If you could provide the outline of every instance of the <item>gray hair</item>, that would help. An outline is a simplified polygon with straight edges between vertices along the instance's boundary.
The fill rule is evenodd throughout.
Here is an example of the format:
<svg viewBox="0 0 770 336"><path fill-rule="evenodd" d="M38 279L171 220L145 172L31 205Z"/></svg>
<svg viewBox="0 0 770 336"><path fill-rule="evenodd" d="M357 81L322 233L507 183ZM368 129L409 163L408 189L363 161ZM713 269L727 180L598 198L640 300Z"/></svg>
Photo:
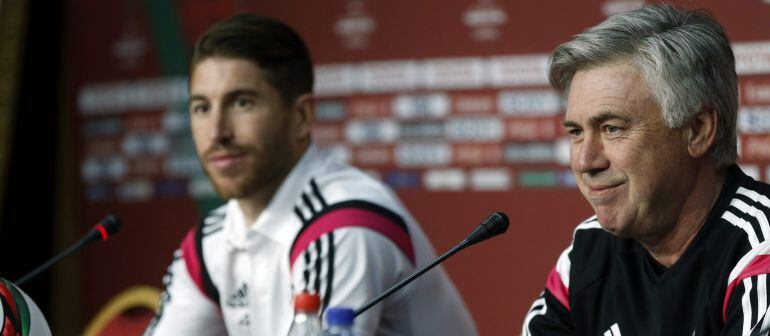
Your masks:
<svg viewBox="0 0 770 336"><path fill-rule="evenodd" d="M736 120L738 105L738 90L734 56L727 37L723 29L708 12L674 7L667 4L657 4L614 16L576 36L573 40L562 44L555 49L549 61L549 79L552 86L563 93L568 90L574 74L579 70L591 68L622 60L630 60L640 71L647 87L661 108L663 118L669 128L681 127L705 109L715 109L717 116L716 138L709 157L712 163L718 167L729 165L737 160Z"/></svg>

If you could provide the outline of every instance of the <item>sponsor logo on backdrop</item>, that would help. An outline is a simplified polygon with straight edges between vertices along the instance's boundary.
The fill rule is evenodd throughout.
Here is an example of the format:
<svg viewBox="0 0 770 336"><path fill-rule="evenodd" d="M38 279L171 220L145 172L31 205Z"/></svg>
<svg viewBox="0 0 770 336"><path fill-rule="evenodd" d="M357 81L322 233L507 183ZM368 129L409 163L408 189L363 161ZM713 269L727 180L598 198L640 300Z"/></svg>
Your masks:
<svg viewBox="0 0 770 336"><path fill-rule="evenodd" d="M449 165L452 161L452 150L450 145L445 143L407 143L397 145L395 149L396 160L396 164L401 167L418 167L441 166Z"/></svg>
<svg viewBox="0 0 770 336"><path fill-rule="evenodd" d="M645 0L612 0L610 1L606 1L602 4L601 9L602 13L606 16L610 16L638 9L645 5Z"/></svg>
<svg viewBox="0 0 770 336"><path fill-rule="evenodd" d="M743 91L741 97L744 104L752 105L757 104L770 104L770 80L762 81L743 80L741 82Z"/></svg>
<svg viewBox="0 0 770 336"><path fill-rule="evenodd" d="M548 89L544 90L501 91L498 95L498 111L506 115L515 116L551 116L559 114L562 106L561 101L561 97L553 90Z"/></svg>
<svg viewBox="0 0 770 336"><path fill-rule="evenodd" d="M316 124L313 128L312 137L315 142L323 144L335 142L343 140L343 130L341 124L335 124L331 125L325 124Z"/></svg>
<svg viewBox="0 0 770 336"><path fill-rule="evenodd" d="M361 79L355 76L360 75L360 70L355 66L351 64L326 64L324 65L316 65L314 68L314 75L315 79L314 92L318 95L322 96L337 95L343 95L352 93L359 85Z"/></svg>
<svg viewBox="0 0 770 336"><path fill-rule="evenodd" d="M377 27L377 23L373 16L370 15L366 7L365 1L361 0L348 0L346 4L346 12L342 14L340 18L335 22L334 31L341 37L343 46L348 49L353 50L360 50L366 48L370 43L370 37Z"/></svg>
<svg viewBox="0 0 770 336"><path fill-rule="evenodd" d="M738 75L770 74L770 41L760 41L758 42L748 42L734 43L732 46L735 57L736 65L736 71Z"/></svg>
<svg viewBox="0 0 770 336"><path fill-rule="evenodd" d="M116 194L118 201L127 202L138 202L150 200L154 193L154 188L153 184L150 180L142 179L132 179L118 184Z"/></svg>
<svg viewBox="0 0 770 336"><path fill-rule="evenodd" d="M154 197L161 198L172 198L185 196L187 193L187 187L185 182L180 180L170 179L165 179L156 182L154 188Z"/></svg>
<svg viewBox="0 0 770 336"><path fill-rule="evenodd" d="M570 150L571 140L568 138L560 138L554 141L554 158L556 163L560 165L566 166L570 166Z"/></svg>
<svg viewBox="0 0 770 336"><path fill-rule="evenodd" d="M162 117L162 129L166 131L170 135L180 135L186 137L189 135L186 133L189 129L189 115L186 110L169 110L164 113Z"/></svg>
<svg viewBox="0 0 770 336"><path fill-rule="evenodd" d="M161 160L152 158L141 158L139 159L135 159L129 160L129 175L135 177L150 177L159 175L162 171L163 167Z"/></svg>
<svg viewBox="0 0 770 336"><path fill-rule="evenodd" d="M505 145L504 150L504 158L505 162L514 164L521 163L539 163L554 162L554 152L552 143L548 142L549 143L510 143Z"/></svg>
<svg viewBox="0 0 770 336"><path fill-rule="evenodd" d="M78 110L81 115L89 115L110 114L164 110L177 104L185 104L188 98L187 77L170 77L133 81L88 84L82 87L78 94Z"/></svg>
<svg viewBox="0 0 770 336"><path fill-rule="evenodd" d="M203 172L198 159L197 155L191 154L181 154L177 155L173 155L167 158L163 163L163 173L168 176L175 177L190 177L198 174L202 174Z"/></svg>
<svg viewBox="0 0 770 336"><path fill-rule="evenodd" d="M393 162L393 151L391 147L367 147L363 148L355 148L353 151L353 164L361 166L378 166L391 165Z"/></svg>
<svg viewBox="0 0 770 336"><path fill-rule="evenodd" d="M204 175L199 175L192 179L188 180L188 189L190 194L195 198L206 198L218 196L217 195L214 188L209 179Z"/></svg>
<svg viewBox="0 0 770 336"><path fill-rule="evenodd" d="M416 171L396 170L395 171L391 171L385 174L384 180L386 184L393 188L397 189L416 188L422 186L421 173Z"/></svg>
<svg viewBox="0 0 770 336"><path fill-rule="evenodd" d="M133 70L138 68L147 52L149 43L147 37L140 33L139 21L134 17L125 18L124 18L120 36L115 42L112 47L112 53L117 59L118 68L125 71ZM137 13L136 8L132 8L133 10L127 11L132 17ZM127 2L124 4L130 4L134 2Z"/></svg>
<svg viewBox="0 0 770 336"><path fill-rule="evenodd" d="M120 146L118 140L114 139L96 139L88 141L84 144L85 148L85 153L87 156L110 155L108 154L118 153L120 150Z"/></svg>
<svg viewBox="0 0 770 336"><path fill-rule="evenodd" d="M392 111L393 103L391 96L363 96L361 97L351 97L348 101L348 110L350 117L357 118L378 118L389 117L393 115Z"/></svg>
<svg viewBox="0 0 770 336"><path fill-rule="evenodd" d="M366 62L361 65L361 88L366 92L382 92L412 90L421 87L422 69L419 62L412 60L400 60L397 61Z"/></svg>
<svg viewBox="0 0 770 336"><path fill-rule="evenodd" d="M399 140L419 140L417 139L426 140L439 140L445 137L445 123L442 121L420 121L416 122L404 122L400 123L399 134Z"/></svg>
<svg viewBox="0 0 770 336"><path fill-rule="evenodd" d="M86 186L85 191L85 195L88 202L106 202L112 200L113 194L113 189L111 185L105 184L92 184Z"/></svg>
<svg viewBox="0 0 770 336"><path fill-rule="evenodd" d="M495 166L503 163L503 154L502 145L499 143L492 143L490 144L458 144L454 145L454 163L459 165L480 166Z"/></svg>
<svg viewBox="0 0 770 336"><path fill-rule="evenodd" d="M121 133L123 128L120 118L114 117L102 118L86 120L81 124L81 132L85 138L106 137L115 136Z"/></svg>
<svg viewBox="0 0 770 336"><path fill-rule="evenodd" d="M524 119L518 118L516 119L509 119L505 121L507 139L511 140L522 141L530 140L534 141L541 140L552 140L556 135L556 121L552 118L548 118Z"/></svg>
<svg viewBox="0 0 770 336"><path fill-rule="evenodd" d="M485 84L485 63L481 58L475 57L469 57L467 58L457 58L433 59L423 62L425 79L425 86L430 88L443 89L480 88Z"/></svg>
<svg viewBox="0 0 770 336"><path fill-rule="evenodd" d="M117 155L105 155L103 156L94 156L86 157L81 164L81 178L87 182L92 182L106 180L116 181L123 178L126 174L128 170L127 164L123 158Z"/></svg>
<svg viewBox="0 0 770 336"><path fill-rule="evenodd" d="M748 107L740 108L739 110L737 123L738 131L745 134L766 133L770 132L770 106L763 106L759 107Z"/></svg>
<svg viewBox="0 0 770 336"><path fill-rule="evenodd" d="M434 94L416 95L400 95L396 96L393 102L393 110L398 117L405 119L441 118L448 115L451 105L451 101L447 93L435 93Z"/></svg>
<svg viewBox="0 0 770 336"><path fill-rule="evenodd" d="M144 131L157 130L162 129L163 125L163 120L162 115L153 112L153 113L132 114L128 114L123 116L123 126L124 132L129 132Z"/></svg>
<svg viewBox="0 0 770 336"><path fill-rule="evenodd" d="M397 139L399 134L399 129L396 121L388 119L382 119L380 120L354 120L347 123L345 133L346 139L353 144L372 143L390 143Z"/></svg>
<svg viewBox="0 0 770 336"><path fill-rule="evenodd" d="M560 186L572 188L577 188L577 183L575 179L574 175L571 170L562 170L558 172L558 185Z"/></svg>
<svg viewBox="0 0 770 336"><path fill-rule="evenodd" d="M344 102L339 100L328 100L326 101L321 101L316 103L315 115L316 121L321 122L337 121L341 121L345 119L346 115L345 106Z"/></svg>
<svg viewBox="0 0 770 336"><path fill-rule="evenodd" d="M447 120L446 125L446 137L451 140L464 141L498 141L502 139L504 134L504 129L502 121L498 118L455 118Z"/></svg>
<svg viewBox="0 0 770 336"><path fill-rule="evenodd" d="M129 157L133 157L149 155L156 156L165 154L168 152L170 145L169 141L165 133L159 132L137 132L125 135L121 144L122 152Z"/></svg>
<svg viewBox="0 0 770 336"><path fill-rule="evenodd" d="M770 159L770 135L745 135L741 137L742 149L742 159L747 160L766 160Z"/></svg>
<svg viewBox="0 0 770 336"><path fill-rule="evenodd" d="M457 191L465 189L468 180L465 171L461 169L449 168L445 169L429 169L424 172L423 180L425 188L428 190L437 191Z"/></svg>
<svg viewBox="0 0 770 336"><path fill-rule="evenodd" d="M485 87L504 88L519 86L545 86L549 84L546 73L548 54L529 54L525 55L504 55L485 58L472 57L466 58L432 58L420 60L409 59L371 62L316 65L317 70L315 93L320 96L341 96L359 93L378 93L412 91L418 89L473 89Z"/></svg>
<svg viewBox="0 0 770 336"><path fill-rule="evenodd" d="M493 87L522 86L537 85L548 85L549 83L547 76L547 66L549 54L534 54L530 55L497 56L489 58L489 74L491 74L490 82Z"/></svg>
<svg viewBox="0 0 770 336"><path fill-rule="evenodd" d="M462 14L462 22L470 29L471 37L475 40L481 42L490 42L499 40L501 36L501 27L508 21L508 16L503 7L494 0L477 0Z"/></svg>
<svg viewBox="0 0 770 336"><path fill-rule="evenodd" d="M518 184L523 187L553 187L558 185L559 181L559 175L557 171L553 170L527 170L521 171L518 175Z"/></svg>
<svg viewBox="0 0 770 336"><path fill-rule="evenodd" d="M452 94L452 111L459 114L490 114L496 112L496 95L489 93L487 94L483 93L473 94L470 93L466 94Z"/></svg>
<svg viewBox="0 0 770 336"><path fill-rule="evenodd" d="M471 171L470 175L471 185L471 189L478 191L503 191L508 190L513 186L511 172L508 168L479 168Z"/></svg>

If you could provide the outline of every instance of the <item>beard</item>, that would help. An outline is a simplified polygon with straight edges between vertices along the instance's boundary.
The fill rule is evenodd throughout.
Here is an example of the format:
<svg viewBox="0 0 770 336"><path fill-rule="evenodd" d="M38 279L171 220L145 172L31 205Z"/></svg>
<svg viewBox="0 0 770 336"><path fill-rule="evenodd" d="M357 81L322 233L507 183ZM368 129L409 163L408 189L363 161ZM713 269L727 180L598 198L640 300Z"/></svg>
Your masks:
<svg viewBox="0 0 770 336"><path fill-rule="evenodd" d="M290 149L286 143L270 145L268 150L261 150L251 146L230 144L226 145L221 145L206 151L205 158L210 154L217 151L242 154L244 159L234 169L222 170L212 168L204 160L203 168L204 172L209 178L217 194L224 200L245 198L270 189L277 189L292 167Z"/></svg>
<svg viewBox="0 0 770 336"><path fill-rule="evenodd" d="M211 172L208 168L204 166L204 172L209 178L217 194L224 200L244 198L257 192L260 188L261 183L258 182L255 174L245 174L241 176L232 177Z"/></svg>

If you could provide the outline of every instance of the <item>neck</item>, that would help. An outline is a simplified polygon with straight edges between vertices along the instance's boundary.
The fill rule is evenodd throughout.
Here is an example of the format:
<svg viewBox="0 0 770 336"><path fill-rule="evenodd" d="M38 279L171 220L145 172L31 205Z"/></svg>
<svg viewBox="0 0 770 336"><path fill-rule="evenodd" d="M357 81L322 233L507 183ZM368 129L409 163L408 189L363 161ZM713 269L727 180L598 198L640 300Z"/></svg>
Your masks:
<svg viewBox="0 0 770 336"><path fill-rule="evenodd" d="M283 182L288 175L293 169L309 147L309 142L300 146L300 150L296 152L297 154L291 157L286 167L267 184L262 186L252 193L246 196L242 197L236 199L240 208L243 213L245 222L247 227L253 226L257 219L268 205Z"/></svg>
<svg viewBox="0 0 770 336"><path fill-rule="evenodd" d="M278 182L275 186L264 187L257 192L249 196L236 199L241 210L244 216L245 223L248 228L255 223L257 218L261 215L262 211L266 208L272 198L280 185ZM285 177L285 175L279 179L282 181Z"/></svg>
<svg viewBox="0 0 770 336"><path fill-rule="evenodd" d="M720 193L727 173L727 168L716 169L706 164L701 166L697 173L692 187L686 196L684 204L678 208L678 214L676 222L665 232L648 237L639 238L640 242L656 261L667 268L671 267L682 255L691 244L704 224Z"/></svg>

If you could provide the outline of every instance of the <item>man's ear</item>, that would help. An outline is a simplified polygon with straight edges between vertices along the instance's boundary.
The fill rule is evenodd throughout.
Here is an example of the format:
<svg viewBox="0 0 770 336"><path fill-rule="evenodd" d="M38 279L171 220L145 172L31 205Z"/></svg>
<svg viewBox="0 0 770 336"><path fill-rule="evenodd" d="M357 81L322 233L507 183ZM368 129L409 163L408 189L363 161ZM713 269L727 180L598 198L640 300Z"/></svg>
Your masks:
<svg viewBox="0 0 770 336"><path fill-rule="evenodd" d="M698 114L691 121L686 124L687 130L687 137L688 151L691 156L695 158L701 157L707 154L716 140L716 133L718 122L716 111L712 108L708 108L703 110Z"/></svg>
<svg viewBox="0 0 770 336"><path fill-rule="evenodd" d="M292 109L293 116L292 121L292 128L294 136L298 139L302 139L309 138L311 133L315 117L314 100L312 94L308 93L299 96L294 102Z"/></svg>

